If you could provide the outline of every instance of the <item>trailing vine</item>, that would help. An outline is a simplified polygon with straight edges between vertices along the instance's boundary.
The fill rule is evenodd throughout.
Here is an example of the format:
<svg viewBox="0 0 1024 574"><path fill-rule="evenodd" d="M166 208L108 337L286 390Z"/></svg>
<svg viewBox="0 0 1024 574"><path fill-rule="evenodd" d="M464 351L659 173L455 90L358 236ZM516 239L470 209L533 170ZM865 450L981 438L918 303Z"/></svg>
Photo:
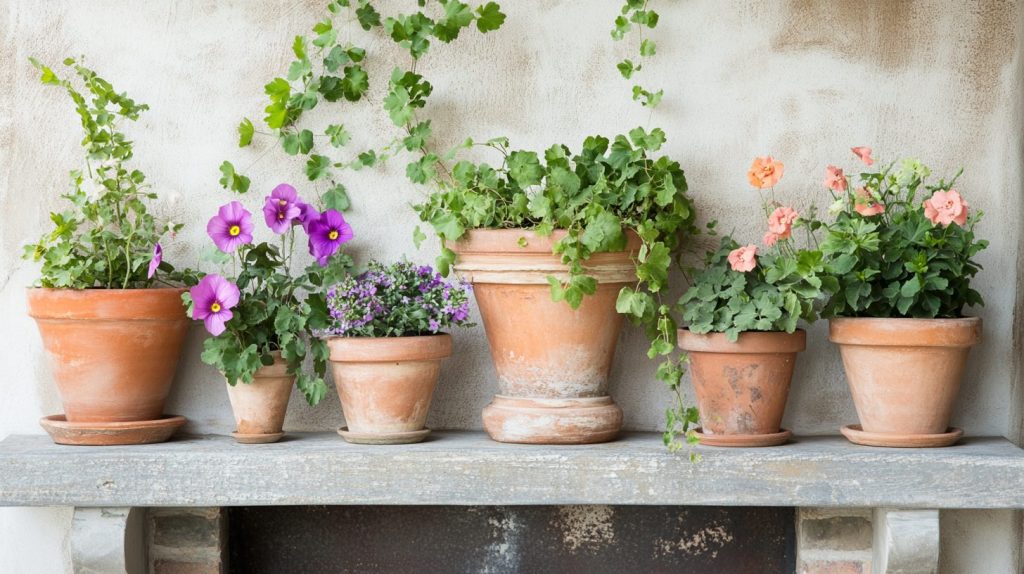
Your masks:
<svg viewBox="0 0 1024 574"><path fill-rule="evenodd" d="M648 0L627 0L621 9L621 13L615 20L611 35L614 41L622 41L633 29L636 24L636 35L639 41L635 53L641 58L648 58L656 54L656 43L652 40L644 37L644 28L652 29L656 28L660 18L658 13L648 7ZM662 99L665 92L661 89L653 92L634 82L632 89L632 97L634 101L639 101L643 107L656 108ZM617 68L624 79L631 80L636 72L640 72L643 68L642 60L635 62L627 58L617 64Z"/></svg>

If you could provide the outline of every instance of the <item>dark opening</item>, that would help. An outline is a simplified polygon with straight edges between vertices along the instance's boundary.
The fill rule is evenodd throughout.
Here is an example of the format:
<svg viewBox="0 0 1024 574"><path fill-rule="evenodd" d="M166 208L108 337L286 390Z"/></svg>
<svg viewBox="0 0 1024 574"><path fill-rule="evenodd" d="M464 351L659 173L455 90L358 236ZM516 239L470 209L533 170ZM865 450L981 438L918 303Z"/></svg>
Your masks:
<svg viewBox="0 0 1024 574"><path fill-rule="evenodd" d="M682 507L664 506L376 506L302 507L242 507L228 509L230 571L237 574L338 573L342 572L429 573L616 573L786 573L795 571L795 529L793 508Z"/></svg>

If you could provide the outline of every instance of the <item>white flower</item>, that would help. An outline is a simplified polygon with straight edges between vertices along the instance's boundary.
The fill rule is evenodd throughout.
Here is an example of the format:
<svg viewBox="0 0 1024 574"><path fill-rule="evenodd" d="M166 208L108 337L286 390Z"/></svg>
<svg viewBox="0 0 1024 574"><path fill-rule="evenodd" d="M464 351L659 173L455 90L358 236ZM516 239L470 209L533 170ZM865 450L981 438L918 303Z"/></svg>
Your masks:
<svg viewBox="0 0 1024 574"><path fill-rule="evenodd" d="M835 201L828 209L828 213L833 216L835 216L842 212L845 208L845 201L841 198Z"/></svg>

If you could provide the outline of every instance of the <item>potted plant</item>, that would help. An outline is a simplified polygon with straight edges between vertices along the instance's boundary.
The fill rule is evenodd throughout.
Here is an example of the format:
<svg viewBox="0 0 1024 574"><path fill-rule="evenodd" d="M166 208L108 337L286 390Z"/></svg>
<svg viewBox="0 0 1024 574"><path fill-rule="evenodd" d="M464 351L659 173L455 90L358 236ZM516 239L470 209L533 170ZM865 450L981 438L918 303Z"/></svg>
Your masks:
<svg viewBox="0 0 1024 574"><path fill-rule="evenodd" d="M783 165L769 156L756 158L748 176L753 186L760 191L770 187L770 198L761 197L768 228L761 248L753 244L742 246L729 236L722 237L718 249L707 253L704 268L697 273L678 303L688 327L678 330L679 347L688 354L692 381L696 393L701 427L692 432L701 444L719 446L770 446L784 443L792 433L780 427L798 353L806 348L806 332L797 328L800 318L812 323L817 317L815 304L823 299L823 256L820 251L798 248L792 234L801 227L810 235L813 231L792 207L782 205L774 198L774 186L783 175ZM680 400L671 410L677 419L687 416ZM669 444L675 442L670 425Z"/></svg>
<svg viewBox="0 0 1024 574"><path fill-rule="evenodd" d="M62 87L72 99L86 135L81 142L86 155L84 168L71 172L72 188L62 196L72 204L70 209L49 215L54 228L25 249L24 258L41 263L40 279L27 293L29 315L35 319L48 354L65 413L46 417L40 421L56 442L68 444L137 444L164 441L186 421L183 417L163 414L189 321L178 303L183 289L174 286L181 278L163 258L162 237L176 232L182 225L158 220L149 210L151 201L157 198L143 172L132 167L133 144L120 129L124 120L134 121L149 107L132 100L90 69L70 58L64 61L79 82L60 78L53 70L33 59L32 64L42 72L42 83Z"/></svg>
<svg viewBox="0 0 1024 574"><path fill-rule="evenodd" d="M827 236L822 245L828 273L836 279L837 289L824 311L830 318L830 339L838 345L861 425L844 426L842 433L854 443L897 447L953 445L963 432L948 426L970 347L979 342L982 328L981 318L964 316L964 308L984 304L981 295L969 285L981 267L974 258L989 242L976 238L974 230L983 213L972 209L954 186L962 170L949 180L929 181L930 169L915 159L905 159L875 171L860 173L857 184L838 167L828 165L825 182L835 200L830 212L836 217L827 227ZM869 147L852 150L867 166L874 164Z"/></svg>
<svg viewBox="0 0 1024 574"><path fill-rule="evenodd" d="M240 443L254 444L275 442L283 436L283 424L292 388L296 384L311 406L317 404L327 392L324 380L328 347L311 333L327 324L326 306L320 293L325 281L334 282L346 274L352 262L339 248L353 237L352 229L337 210L322 211L302 200L293 186L280 183L264 201L262 212L268 229L280 236L280 247L268 242L254 243L252 214L235 200L225 205L208 221L207 230L216 247L206 257L226 269L230 263L231 274L205 274L183 297L193 319L202 320L211 336L204 341L203 361L219 370L226 379L228 392L237 427L232 436ZM299 273L292 273L297 228L306 234L310 253L316 260ZM302 363L311 354L314 373L303 372Z"/></svg>
<svg viewBox="0 0 1024 574"><path fill-rule="evenodd" d="M577 155L561 144L550 147L541 159L534 151L510 151L507 140L501 137L484 144L500 153L503 160L499 168L462 161L453 166L451 183L444 183L417 208L420 218L431 225L444 242L440 263L443 274L451 263L458 274L473 284L497 372L500 392L484 412L484 428L497 441L548 444L601 442L614 439L622 425L622 410L608 397L608 378L624 314L644 326L653 341L650 356L670 353L675 344L675 322L668 305L659 304L667 285L669 268L685 234L693 229L693 215L682 168L668 157L653 157L665 140L664 131L636 129L611 141L601 136L588 137Z"/></svg>
<svg viewBox="0 0 1024 574"><path fill-rule="evenodd" d="M452 352L451 336L441 331L451 327L469 326L469 285L445 281L428 266L417 266L407 261L388 265L372 261L365 272L356 277L350 276L327 290L327 303L331 322L321 335L327 338L333 374L346 423L338 432L347 442L362 444L404 444L422 441L429 433L425 422L442 363Z"/></svg>

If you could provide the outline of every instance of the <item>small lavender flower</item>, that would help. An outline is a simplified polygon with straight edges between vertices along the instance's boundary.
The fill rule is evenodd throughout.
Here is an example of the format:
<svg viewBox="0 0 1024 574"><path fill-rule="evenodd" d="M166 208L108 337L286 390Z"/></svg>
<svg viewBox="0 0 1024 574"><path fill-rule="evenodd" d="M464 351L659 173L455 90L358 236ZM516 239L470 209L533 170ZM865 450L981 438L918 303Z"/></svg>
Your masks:
<svg viewBox="0 0 1024 574"><path fill-rule="evenodd" d="M252 231L254 227L252 221L251 214L238 201L234 201L220 207L217 215L210 219L207 226L208 234L220 250L227 253L235 251L241 245L251 243L253 239Z"/></svg>

